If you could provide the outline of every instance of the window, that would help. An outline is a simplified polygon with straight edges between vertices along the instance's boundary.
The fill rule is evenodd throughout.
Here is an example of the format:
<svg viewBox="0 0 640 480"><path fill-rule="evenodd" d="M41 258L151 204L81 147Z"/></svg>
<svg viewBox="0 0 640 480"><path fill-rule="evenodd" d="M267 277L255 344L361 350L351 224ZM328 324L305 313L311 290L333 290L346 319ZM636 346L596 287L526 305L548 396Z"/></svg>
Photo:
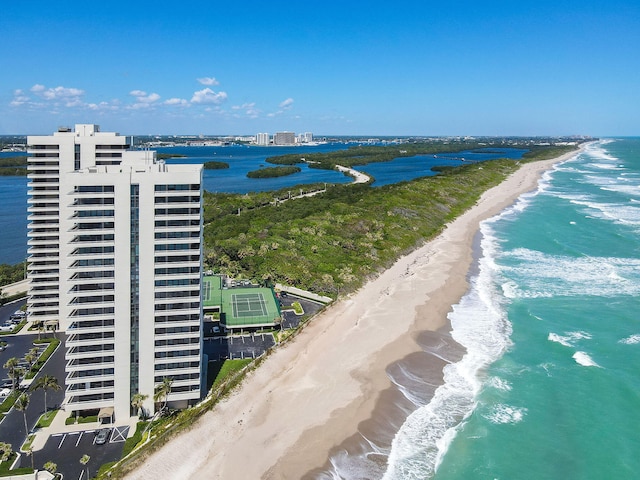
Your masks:
<svg viewBox="0 0 640 480"><path fill-rule="evenodd" d="M74 187L74 192L79 193L114 193L114 185L108 185L104 186L100 185L82 185Z"/></svg>

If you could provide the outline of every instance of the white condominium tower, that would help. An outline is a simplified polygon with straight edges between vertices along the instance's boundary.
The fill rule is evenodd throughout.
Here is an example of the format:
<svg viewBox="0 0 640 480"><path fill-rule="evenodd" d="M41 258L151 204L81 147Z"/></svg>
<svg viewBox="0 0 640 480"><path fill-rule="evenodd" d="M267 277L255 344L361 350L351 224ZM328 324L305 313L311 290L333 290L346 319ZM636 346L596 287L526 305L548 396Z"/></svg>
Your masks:
<svg viewBox="0 0 640 480"><path fill-rule="evenodd" d="M255 143L258 145L264 146L269 145L270 141L270 135L267 133L258 133L257 135L256 133L256 138Z"/></svg>
<svg viewBox="0 0 640 480"><path fill-rule="evenodd" d="M274 145L291 145L295 144L295 132L276 132L273 138Z"/></svg>
<svg viewBox="0 0 640 480"><path fill-rule="evenodd" d="M155 151L130 151L131 138L100 131L96 125L76 125L75 130L63 129L51 136L30 136L27 141L29 148L29 281L28 311L30 320L57 324L66 335L65 356L66 368L64 409L69 412L96 410L120 420L132 414L131 399L137 393L146 395L145 410L154 411L154 389L165 377L174 380L167 401L178 408L194 403L201 398L202 335L201 320L202 224L201 165L168 165L155 159Z"/></svg>

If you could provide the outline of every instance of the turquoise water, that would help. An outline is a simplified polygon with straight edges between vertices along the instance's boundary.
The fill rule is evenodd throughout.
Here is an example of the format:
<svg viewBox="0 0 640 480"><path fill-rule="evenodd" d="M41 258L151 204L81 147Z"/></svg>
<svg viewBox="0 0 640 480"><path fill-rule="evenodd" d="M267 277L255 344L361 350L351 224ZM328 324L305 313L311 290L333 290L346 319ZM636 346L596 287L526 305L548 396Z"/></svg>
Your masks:
<svg viewBox="0 0 640 480"><path fill-rule="evenodd" d="M592 144L587 150L544 176L537 192L522 196L516 205L482 225L482 257L469 292L451 312L452 336L467 349L462 361L445 366L445 383L430 402L410 415L394 439L385 479L632 479L640 477L640 218L640 139L622 139Z"/></svg>

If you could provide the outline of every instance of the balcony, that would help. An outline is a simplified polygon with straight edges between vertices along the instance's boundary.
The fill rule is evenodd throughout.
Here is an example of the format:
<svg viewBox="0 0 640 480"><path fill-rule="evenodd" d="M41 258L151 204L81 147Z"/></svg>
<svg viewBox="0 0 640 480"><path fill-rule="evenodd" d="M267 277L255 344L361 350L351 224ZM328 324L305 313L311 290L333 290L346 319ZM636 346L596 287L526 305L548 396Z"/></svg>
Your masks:
<svg viewBox="0 0 640 480"><path fill-rule="evenodd" d="M100 331L94 338L81 338L80 335L75 334L70 334L67 338L66 342L66 346L70 349L76 347L92 346L97 344L106 345L114 345L115 340L115 336L107 336L103 334L107 332Z"/></svg>
<svg viewBox="0 0 640 480"><path fill-rule="evenodd" d="M107 343L103 344L101 343L95 344L95 340L94 342L89 342L85 345L79 346L74 346L68 349L65 355L65 360L83 359L97 357L98 355L107 356L114 356L114 343Z"/></svg>

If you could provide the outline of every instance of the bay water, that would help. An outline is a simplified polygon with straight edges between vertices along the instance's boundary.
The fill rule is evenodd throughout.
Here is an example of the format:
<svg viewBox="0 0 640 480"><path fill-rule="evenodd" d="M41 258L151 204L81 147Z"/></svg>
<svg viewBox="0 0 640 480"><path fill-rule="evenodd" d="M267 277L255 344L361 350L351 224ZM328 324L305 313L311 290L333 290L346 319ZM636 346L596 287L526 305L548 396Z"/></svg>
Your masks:
<svg viewBox="0 0 640 480"><path fill-rule="evenodd" d="M217 193L234 193L263 192L291 188L293 194L298 193L296 186L313 183L342 184L352 182L352 178L338 171L309 168L308 164L300 163L301 172L290 175L273 178L247 178L247 172L272 165L266 162L267 157L290 154L298 154L302 157L307 154L329 152L348 149L358 143L333 142L308 145L284 146L253 146L241 145L219 146L185 146L161 147L154 149L159 153L178 155L178 157L166 159L166 163L181 163L202 164L209 161L225 162L230 166L225 169L205 169L203 173L203 186L206 191ZM0 227L4 233L0 250L0 263L15 264L25 260L27 249L27 179L23 177L0 177ZM430 169L436 165L460 165L460 157L470 161L482 161L494 158L519 158L526 150L510 148L459 152L455 154L439 154L437 159L432 156L403 157L388 162L374 163L358 168L366 172L371 169L375 178L374 187L436 174ZM21 152L0 152L0 158L15 157L25 155Z"/></svg>
<svg viewBox="0 0 640 480"><path fill-rule="evenodd" d="M426 405L417 406L396 434L389 453L384 480L435 479L632 479L640 477L640 196L640 138L626 138L592 143L581 153L545 174L536 191L522 196L515 205L482 224L479 262L470 280L470 289L449 315L452 337L466 349L461 359L444 366L444 382Z"/></svg>

